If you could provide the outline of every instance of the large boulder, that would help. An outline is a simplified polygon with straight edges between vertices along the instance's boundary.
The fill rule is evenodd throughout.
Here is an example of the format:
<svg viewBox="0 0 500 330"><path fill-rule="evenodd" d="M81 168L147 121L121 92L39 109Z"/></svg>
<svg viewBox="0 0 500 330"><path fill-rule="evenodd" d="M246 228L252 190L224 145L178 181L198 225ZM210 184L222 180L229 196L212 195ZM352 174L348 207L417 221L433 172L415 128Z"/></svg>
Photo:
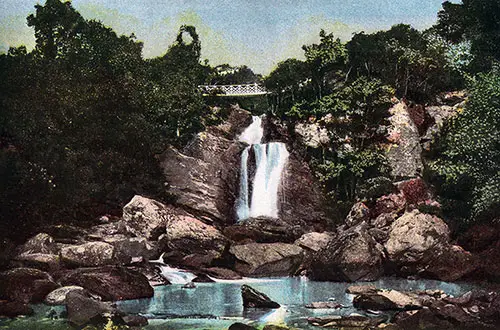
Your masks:
<svg viewBox="0 0 500 330"><path fill-rule="evenodd" d="M89 242L79 245L72 245L61 248L60 255L62 261L70 265L85 267L97 266L115 263L114 254L114 249L112 245L104 242Z"/></svg>
<svg viewBox="0 0 500 330"><path fill-rule="evenodd" d="M298 268L302 261L303 255L303 249L293 244L277 243L252 243L248 244L231 246L229 253L235 257L235 268L236 271L247 276L255 276L259 277L270 276L284 276L293 275Z"/></svg>
<svg viewBox="0 0 500 330"><path fill-rule="evenodd" d="M32 253L23 253L16 256L13 260L12 264L17 265L21 267L35 268L40 269L46 271L52 271L60 269L60 260L59 256L54 254Z"/></svg>
<svg viewBox="0 0 500 330"><path fill-rule="evenodd" d="M388 239L385 246L389 259L401 268L406 268L412 272L423 262L432 257L435 252L441 249L449 243L450 230L444 221L435 216L421 213L417 210L413 210L412 212L408 212L392 223L390 230Z"/></svg>
<svg viewBox="0 0 500 330"><path fill-rule="evenodd" d="M172 215L172 210L161 203L151 199L142 196L136 195L132 199L123 209L123 220L124 220L128 231L139 237L144 237L148 239L157 239L164 231L166 222Z"/></svg>
<svg viewBox="0 0 500 330"><path fill-rule="evenodd" d="M399 310L418 309L422 307L421 302L417 299L407 294L394 290L378 290L380 291L363 293L356 296L353 301L354 307L367 310Z"/></svg>
<svg viewBox="0 0 500 330"><path fill-rule="evenodd" d="M180 252L185 255L192 254L209 254L214 257L219 257L224 250L228 242L227 238L218 230L214 227L206 224L196 218L187 216L174 217L167 221L165 233L160 239L160 243L168 248L168 250Z"/></svg>
<svg viewBox="0 0 500 330"><path fill-rule="evenodd" d="M19 248L18 254L57 254L58 252L56 243L53 238L49 235L45 233L40 233L35 236L31 238L24 244Z"/></svg>
<svg viewBox="0 0 500 330"><path fill-rule="evenodd" d="M82 326L93 321L95 322L106 314L119 314L117 310L108 303L97 301L77 291L71 291L66 296L66 307L68 315L68 321L73 324L78 326Z"/></svg>
<svg viewBox="0 0 500 330"><path fill-rule="evenodd" d="M37 303L43 301L46 295L58 287L49 274L38 269L26 268L17 268L0 273L0 299L2 299L25 303Z"/></svg>
<svg viewBox="0 0 500 330"><path fill-rule="evenodd" d="M389 259L396 268L396 271L404 275L412 275L417 274L424 277L428 277L446 281L455 281L474 271L478 266L472 254L457 246L449 243L450 230L444 221L433 215L420 213L417 209L411 212L408 212L392 223L385 246Z"/></svg>
<svg viewBox="0 0 500 330"><path fill-rule="evenodd" d="M80 286L95 294L99 295L104 300L112 301L152 297L154 293L153 289L149 283L147 277L140 273L123 267L108 266L97 268L83 268L72 271L61 278L60 281L63 285L75 285Z"/></svg>
<svg viewBox="0 0 500 330"><path fill-rule="evenodd" d="M157 242L149 241L142 237L135 237L131 238L125 237L111 237L106 239L106 243L111 244L114 248L114 256L113 256L117 263L122 264L129 264L135 260L139 260L143 261L158 258L159 256L159 251Z"/></svg>
<svg viewBox="0 0 500 330"><path fill-rule="evenodd" d="M251 308L279 308L281 305L273 301L265 294L258 291L247 285L242 285L241 290L243 305L246 308L250 307Z"/></svg>
<svg viewBox="0 0 500 330"><path fill-rule="evenodd" d="M441 249L439 249L429 262L422 275L444 281L455 281L460 279L469 274L473 274L480 265L471 253L456 245L446 245Z"/></svg>
<svg viewBox="0 0 500 330"><path fill-rule="evenodd" d="M280 219L265 217L259 217L257 218L250 218L233 225L225 227L223 230L224 235L235 242L248 241L252 241L260 243L271 243L280 242L291 243L303 234L303 229L298 225L292 225Z"/></svg>
<svg viewBox="0 0 500 330"><path fill-rule="evenodd" d="M294 243L302 248L307 251L317 252L327 247L328 243L334 239L334 234L329 232L325 232L321 233L317 232L311 232L301 236L301 237L294 242Z"/></svg>
<svg viewBox="0 0 500 330"><path fill-rule="evenodd" d="M342 232L323 249L314 255L308 274L311 279L323 281L370 281L378 279L383 274L382 259L382 246L375 241L368 232L365 222L355 227L352 227Z"/></svg>
<svg viewBox="0 0 500 330"><path fill-rule="evenodd" d="M64 305L66 302L66 295L70 292L76 291L82 293L86 290L82 287L78 286L66 286L64 287L58 288L51 292L45 297L44 301L46 304L53 305Z"/></svg>
<svg viewBox="0 0 500 330"><path fill-rule="evenodd" d="M421 175L423 169L423 165L421 155L422 149L420 143L420 138L418 128L412 120L409 114L407 105L401 101L388 110L391 115L389 118L390 126L388 139L391 144L387 152L387 156L392 176L397 179L403 179L417 177Z"/></svg>

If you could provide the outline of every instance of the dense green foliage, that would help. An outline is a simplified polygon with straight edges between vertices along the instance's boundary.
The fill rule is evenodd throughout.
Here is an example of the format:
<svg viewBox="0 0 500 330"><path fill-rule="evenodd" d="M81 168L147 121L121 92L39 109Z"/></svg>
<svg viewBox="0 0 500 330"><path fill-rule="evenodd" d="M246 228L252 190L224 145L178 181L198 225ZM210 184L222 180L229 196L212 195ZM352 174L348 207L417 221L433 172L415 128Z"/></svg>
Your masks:
<svg viewBox="0 0 500 330"><path fill-rule="evenodd" d="M480 74L470 88L470 96L464 111L447 123L435 145L434 159L430 164L430 168L433 172L435 181L439 188L447 212L456 220L460 219L465 222L486 219L493 219L499 216L500 204L500 76L497 70L486 74Z"/></svg>
<svg viewBox="0 0 500 330"><path fill-rule="evenodd" d="M177 40L162 57L146 61L141 58L142 45L133 36L120 36L99 22L85 19L67 2L47 0L45 5L36 5L36 13L28 17L28 24L35 29L36 47L29 54L24 47L10 50L8 54L0 56L1 77L0 150L0 208L2 231L23 230L25 225L34 226L60 221L91 219L99 214L117 211L135 194L157 195L163 192L161 174L155 156L168 144L180 145L203 127L204 102L196 87L207 78L207 68L200 64L200 42L194 28L187 26L181 27Z"/></svg>
<svg viewBox="0 0 500 330"><path fill-rule="evenodd" d="M350 68L356 75L364 75L377 78L394 87L398 97L403 97L418 102L424 102L430 100L439 92L459 87L460 81L458 81L457 72L453 68L449 56L450 46L442 39L435 34L432 29L424 32L419 31L407 25L400 24L393 26L389 31L382 31L371 34L357 33L347 44L349 55Z"/></svg>
<svg viewBox="0 0 500 330"><path fill-rule="evenodd" d="M457 44L465 42L470 43L471 47L470 51L474 57L470 66L470 70L475 71L487 71L491 68L493 63L500 61L500 2L497 0L464 0L459 4L447 1L443 3L443 8L438 14L438 23L435 28L442 36L451 42Z"/></svg>
<svg viewBox="0 0 500 330"><path fill-rule="evenodd" d="M457 45L468 45L471 61L465 61L465 69L470 79L469 98L464 111L447 123L434 143L429 166L430 175L437 187L444 207L445 214L459 226L467 225L477 221L490 221L499 218L500 202L500 75L497 64L500 59L500 3L495 0L480 0L474 1L464 0L459 4L445 2L438 16L438 23L434 29L450 42ZM475 76L476 72L484 72Z"/></svg>

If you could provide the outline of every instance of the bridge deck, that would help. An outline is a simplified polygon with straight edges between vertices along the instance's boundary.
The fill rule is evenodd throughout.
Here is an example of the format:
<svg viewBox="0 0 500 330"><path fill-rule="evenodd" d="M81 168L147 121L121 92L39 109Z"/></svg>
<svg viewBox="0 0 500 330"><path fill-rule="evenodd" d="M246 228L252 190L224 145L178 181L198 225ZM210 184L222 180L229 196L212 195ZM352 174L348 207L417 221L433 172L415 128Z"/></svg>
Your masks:
<svg viewBox="0 0 500 330"><path fill-rule="evenodd" d="M241 85L202 85L198 86L202 91L204 96L210 96L208 95L217 96L227 96L231 97L240 96L244 96L263 95L270 94L270 92L262 86L257 84L243 84Z"/></svg>

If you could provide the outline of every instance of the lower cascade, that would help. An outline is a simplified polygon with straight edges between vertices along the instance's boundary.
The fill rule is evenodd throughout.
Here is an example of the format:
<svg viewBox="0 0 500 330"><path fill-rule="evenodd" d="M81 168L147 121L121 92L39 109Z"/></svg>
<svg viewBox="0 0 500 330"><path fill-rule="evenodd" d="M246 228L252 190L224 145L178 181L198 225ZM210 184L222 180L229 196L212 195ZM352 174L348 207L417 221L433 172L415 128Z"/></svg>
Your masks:
<svg viewBox="0 0 500 330"><path fill-rule="evenodd" d="M264 216L278 218L278 192L281 180L282 173L288 158L289 154L284 143L278 142L260 143L263 135L263 130L260 117L253 116L253 122L241 135L238 140L251 144L244 149L241 156L240 179L240 191L236 206L238 219L240 221L251 217ZM255 164L255 174L253 178L251 196L249 196L249 176L248 169L249 155L252 150L254 154Z"/></svg>

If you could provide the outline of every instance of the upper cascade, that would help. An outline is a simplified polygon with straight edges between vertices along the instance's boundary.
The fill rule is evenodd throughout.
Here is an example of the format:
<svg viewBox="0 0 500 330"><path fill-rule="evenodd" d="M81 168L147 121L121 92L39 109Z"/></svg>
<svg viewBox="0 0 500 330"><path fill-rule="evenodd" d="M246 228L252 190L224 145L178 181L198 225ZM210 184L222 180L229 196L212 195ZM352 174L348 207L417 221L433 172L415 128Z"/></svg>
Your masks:
<svg viewBox="0 0 500 330"><path fill-rule="evenodd" d="M284 143L279 142L261 143L263 135L262 121L260 117L253 116L253 121L239 137L239 141L245 142L250 145L243 150L241 157L240 178L240 191L236 206L237 215L239 221L252 217L265 216L276 218L278 217L278 193L282 174L286 164L289 154ZM253 151L255 164L255 171L252 180L252 185L249 184L249 177L248 164L250 151ZM251 197L249 189L251 185Z"/></svg>
<svg viewBox="0 0 500 330"><path fill-rule="evenodd" d="M262 125L262 121L261 117L257 116L252 116L253 121L252 124L247 127L242 133L239 138L239 141L244 142L250 145L256 144L260 144L262 140L264 132Z"/></svg>

